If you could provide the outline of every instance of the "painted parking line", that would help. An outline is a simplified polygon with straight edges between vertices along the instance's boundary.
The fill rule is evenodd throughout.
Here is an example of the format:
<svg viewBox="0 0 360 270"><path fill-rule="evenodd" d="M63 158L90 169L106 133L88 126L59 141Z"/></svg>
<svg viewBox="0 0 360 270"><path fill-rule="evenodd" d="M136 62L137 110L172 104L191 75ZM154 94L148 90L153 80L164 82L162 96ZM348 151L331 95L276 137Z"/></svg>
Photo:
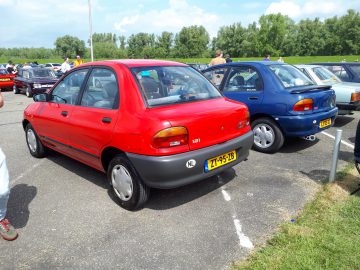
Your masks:
<svg viewBox="0 0 360 270"><path fill-rule="evenodd" d="M218 183L221 184L221 192L225 201L230 203L232 207L233 211L233 213L232 217L236 232L237 235L239 240L239 245L246 248L251 249L255 248L249 237L244 234L242 230L242 226L239 219L237 217L233 203L231 202L231 198L230 194L226 191L223 185L222 186L223 182L221 179L221 176L218 175Z"/></svg>
<svg viewBox="0 0 360 270"><path fill-rule="evenodd" d="M12 187L13 187L15 183L16 183L26 175L33 171L36 168L41 165L44 161L44 159L39 162L35 164L31 167L23 172L17 177L13 180L10 180L10 183Z"/></svg>
<svg viewBox="0 0 360 270"><path fill-rule="evenodd" d="M341 143L348 147L352 149L354 149L354 145L350 143L346 142L342 140L341 139ZM333 139L335 139L335 136L332 135L326 132L322 131L321 133Z"/></svg>

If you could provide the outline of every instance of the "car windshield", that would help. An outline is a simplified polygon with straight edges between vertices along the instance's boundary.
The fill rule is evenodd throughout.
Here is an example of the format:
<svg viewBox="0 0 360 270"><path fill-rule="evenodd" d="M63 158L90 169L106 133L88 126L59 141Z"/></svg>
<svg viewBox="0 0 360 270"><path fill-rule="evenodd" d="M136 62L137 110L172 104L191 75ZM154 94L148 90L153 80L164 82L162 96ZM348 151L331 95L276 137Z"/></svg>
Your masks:
<svg viewBox="0 0 360 270"><path fill-rule="evenodd" d="M153 107L156 106L166 105L178 103L184 103L221 97L221 95L217 89L204 77L200 73L189 67L169 66L164 66L162 67L146 67L132 68L132 71L142 90L145 98L148 105Z"/></svg>
<svg viewBox="0 0 360 270"><path fill-rule="evenodd" d="M1 75L8 74L8 71L5 69L0 69L0 73Z"/></svg>
<svg viewBox="0 0 360 270"><path fill-rule="evenodd" d="M341 81L337 76L327 69L323 67L316 67L312 68L312 70L314 73L322 83L332 85L338 83L342 82Z"/></svg>
<svg viewBox="0 0 360 270"><path fill-rule="evenodd" d="M55 77L55 75L50 69L42 68L40 69L33 69L32 72L32 77L40 78L43 77Z"/></svg>
<svg viewBox="0 0 360 270"><path fill-rule="evenodd" d="M314 85L315 83L311 81L308 77L295 67L291 65L283 64L284 65L277 64L275 65L270 65L269 67L271 71L275 74L282 83L285 88L290 88L290 87Z"/></svg>

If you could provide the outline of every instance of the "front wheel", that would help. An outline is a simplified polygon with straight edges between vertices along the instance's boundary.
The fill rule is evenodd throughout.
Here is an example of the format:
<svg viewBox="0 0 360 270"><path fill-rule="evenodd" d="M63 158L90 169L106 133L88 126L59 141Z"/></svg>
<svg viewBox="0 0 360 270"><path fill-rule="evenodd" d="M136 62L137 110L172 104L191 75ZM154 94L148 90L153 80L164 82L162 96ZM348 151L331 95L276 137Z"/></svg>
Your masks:
<svg viewBox="0 0 360 270"><path fill-rule="evenodd" d="M283 146L284 142L284 136L282 132L276 123L272 119L268 118L259 118L254 121L250 124L254 133L254 140L253 149L260 152L267 153L273 153L279 150Z"/></svg>
<svg viewBox="0 0 360 270"><path fill-rule="evenodd" d="M26 96L29 97L29 98L33 96L32 91L30 86L28 86L26 90Z"/></svg>
<svg viewBox="0 0 360 270"><path fill-rule="evenodd" d="M143 183L135 168L134 167L125 155L116 155L111 161L108 168L107 172L107 176L109 181L111 185L112 190L117 198L120 204L124 209L131 210L136 210L140 208L145 204L148 199L150 193L150 189Z"/></svg>
<svg viewBox="0 0 360 270"><path fill-rule="evenodd" d="M30 123L28 124L27 125L25 130L26 134L26 139L27 145L29 149L31 155L37 158L41 158L45 156L46 156L46 149L41 142L31 124Z"/></svg>

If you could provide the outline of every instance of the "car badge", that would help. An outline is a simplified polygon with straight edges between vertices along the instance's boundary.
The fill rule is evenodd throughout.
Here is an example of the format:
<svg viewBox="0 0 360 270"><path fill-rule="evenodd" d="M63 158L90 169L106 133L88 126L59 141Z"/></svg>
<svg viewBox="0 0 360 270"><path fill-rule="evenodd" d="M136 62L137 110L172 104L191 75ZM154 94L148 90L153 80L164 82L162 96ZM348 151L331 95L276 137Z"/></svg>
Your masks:
<svg viewBox="0 0 360 270"><path fill-rule="evenodd" d="M196 160L192 159L188 160L186 163L186 167L190 169L191 168L195 167L196 163Z"/></svg>

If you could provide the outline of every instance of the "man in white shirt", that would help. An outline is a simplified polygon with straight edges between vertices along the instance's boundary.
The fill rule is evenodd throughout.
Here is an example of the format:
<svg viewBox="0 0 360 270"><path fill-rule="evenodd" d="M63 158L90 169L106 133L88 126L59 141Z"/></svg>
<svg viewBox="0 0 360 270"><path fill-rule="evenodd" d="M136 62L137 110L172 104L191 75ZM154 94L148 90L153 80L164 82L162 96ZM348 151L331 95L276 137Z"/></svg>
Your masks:
<svg viewBox="0 0 360 270"><path fill-rule="evenodd" d="M65 73L71 69L69 62L69 58L67 56L64 60L64 62L61 66L61 70L64 74Z"/></svg>

